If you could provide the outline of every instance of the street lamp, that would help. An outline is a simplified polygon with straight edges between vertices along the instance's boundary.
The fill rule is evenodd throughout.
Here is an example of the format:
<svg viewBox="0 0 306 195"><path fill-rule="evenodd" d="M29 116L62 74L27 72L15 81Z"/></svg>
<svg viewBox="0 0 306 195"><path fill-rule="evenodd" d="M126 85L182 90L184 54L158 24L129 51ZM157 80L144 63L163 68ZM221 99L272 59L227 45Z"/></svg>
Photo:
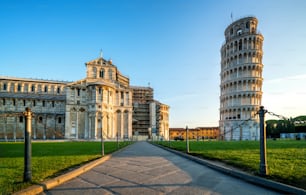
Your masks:
<svg viewBox="0 0 306 195"><path fill-rule="evenodd" d="M266 176L264 175L268 175L268 170L266 148L266 132L264 118L266 111L263 106L261 106L259 111L260 123L260 174Z"/></svg>
<svg viewBox="0 0 306 195"><path fill-rule="evenodd" d="M103 157L104 155L104 145L103 132L103 125L101 128L101 151Z"/></svg>
<svg viewBox="0 0 306 195"><path fill-rule="evenodd" d="M188 131L188 126L186 126L186 152L189 153L189 142L188 135L189 129Z"/></svg>
<svg viewBox="0 0 306 195"><path fill-rule="evenodd" d="M31 132L32 126L31 128L32 123L32 119L33 113L32 113L30 108L28 107L27 107L25 112L23 112L24 115L26 119L25 122L25 137L24 156L24 182L29 182L32 180L31 161L32 152L31 145Z"/></svg>

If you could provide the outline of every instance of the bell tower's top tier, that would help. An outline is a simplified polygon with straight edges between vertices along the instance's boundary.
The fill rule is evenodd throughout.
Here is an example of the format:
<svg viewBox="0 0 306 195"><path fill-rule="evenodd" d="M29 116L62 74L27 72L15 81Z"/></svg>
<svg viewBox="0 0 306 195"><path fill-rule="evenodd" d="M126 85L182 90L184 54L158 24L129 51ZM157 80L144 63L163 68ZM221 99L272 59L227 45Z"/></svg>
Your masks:
<svg viewBox="0 0 306 195"><path fill-rule="evenodd" d="M249 34L256 34L257 32L257 26L258 22L257 18L253 17L246 17L235 21L227 27L224 33L226 40L227 41L238 36Z"/></svg>

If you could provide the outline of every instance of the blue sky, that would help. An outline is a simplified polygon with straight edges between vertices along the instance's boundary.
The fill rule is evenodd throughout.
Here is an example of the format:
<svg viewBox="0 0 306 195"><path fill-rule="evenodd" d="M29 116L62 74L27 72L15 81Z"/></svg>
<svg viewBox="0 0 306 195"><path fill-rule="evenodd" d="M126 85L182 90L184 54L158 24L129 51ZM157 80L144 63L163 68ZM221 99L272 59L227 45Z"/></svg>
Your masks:
<svg viewBox="0 0 306 195"><path fill-rule="evenodd" d="M246 16L256 16L259 21L258 29L264 35L264 54L263 58L264 68L263 98L262 103L268 111L289 117L293 117L306 114L306 11L306 0L259 0L255 1L241 0L104 0L39 0L35 1L27 0L1 0L0 5L0 75L28 78L37 78L73 81L85 78L86 71L84 63L98 57L101 49L103 50L103 57L107 59L111 58L122 74L129 76L131 85L148 86L154 87L155 99L170 106L170 127L180 127L217 126L219 118L220 50L221 46L224 41L224 30L232 21L231 12L234 20Z"/></svg>

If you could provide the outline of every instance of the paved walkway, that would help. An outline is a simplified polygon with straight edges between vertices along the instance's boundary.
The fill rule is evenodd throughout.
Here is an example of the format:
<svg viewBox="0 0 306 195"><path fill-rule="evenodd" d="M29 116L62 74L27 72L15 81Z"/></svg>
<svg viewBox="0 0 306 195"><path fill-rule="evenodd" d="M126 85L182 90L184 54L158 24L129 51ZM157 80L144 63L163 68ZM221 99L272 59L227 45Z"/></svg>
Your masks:
<svg viewBox="0 0 306 195"><path fill-rule="evenodd" d="M41 194L83 194L138 194L228 194L277 194L277 193L223 174L174 154L152 145L146 142L137 142L126 149L114 155L111 159L87 172L53 189Z"/></svg>

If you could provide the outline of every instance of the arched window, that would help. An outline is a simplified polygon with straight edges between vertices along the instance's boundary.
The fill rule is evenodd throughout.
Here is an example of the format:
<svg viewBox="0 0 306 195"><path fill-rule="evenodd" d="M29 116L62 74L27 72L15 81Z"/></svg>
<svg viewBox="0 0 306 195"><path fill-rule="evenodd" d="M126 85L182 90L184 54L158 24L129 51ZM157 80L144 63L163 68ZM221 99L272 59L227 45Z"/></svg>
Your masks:
<svg viewBox="0 0 306 195"><path fill-rule="evenodd" d="M6 92L7 88L7 84L5 82L3 85L3 90L5 90Z"/></svg>
<svg viewBox="0 0 306 195"><path fill-rule="evenodd" d="M234 46L234 50L237 51L237 41L235 41Z"/></svg>
<svg viewBox="0 0 306 195"><path fill-rule="evenodd" d="M238 49L241 50L242 50L242 40L239 40Z"/></svg>
<svg viewBox="0 0 306 195"><path fill-rule="evenodd" d="M100 71L100 78L104 78L104 69L103 69L101 70Z"/></svg>
<svg viewBox="0 0 306 195"><path fill-rule="evenodd" d="M21 85L19 83L17 87L18 92L22 91L21 90Z"/></svg>
<svg viewBox="0 0 306 195"><path fill-rule="evenodd" d="M248 29L250 25L249 22L246 22L246 28Z"/></svg>
<svg viewBox="0 0 306 195"><path fill-rule="evenodd" d="M44 88L44 92L48 92L48 87L46 85Z"/></svg>
<svg viewBox="0 0 306 195"><path fill-rule="evenodd" d="M57 92L59 95L60 91L60 87L57 88Z"/></svg>
<svg viewBox="0 0 306 195"><path fill-rule="evenodd" d="M31 87L31 91L34 92L35 90L35 85L32 85Z"/></svg>

